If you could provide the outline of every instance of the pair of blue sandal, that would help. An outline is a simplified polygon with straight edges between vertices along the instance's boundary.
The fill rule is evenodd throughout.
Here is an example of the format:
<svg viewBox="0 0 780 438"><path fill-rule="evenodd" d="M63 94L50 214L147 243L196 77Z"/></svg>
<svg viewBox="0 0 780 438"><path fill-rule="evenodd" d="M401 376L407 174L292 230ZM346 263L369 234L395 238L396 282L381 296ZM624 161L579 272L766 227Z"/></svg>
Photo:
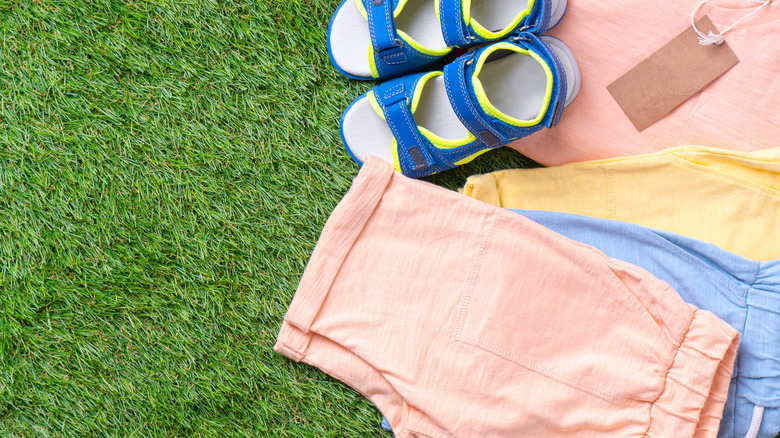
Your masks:
<svg viewBox="0 0 780 438"><path fill-rule="evenodd" d="M557 25L565 14L566 0L490 0L345 0L333 15L328 32L328 49L333 66L350 78L387 80L352 102L341 118L340 129L343 141L351 157L360 165L371 154L394 164L397 171L411 177L423 177L461 165L488 151L558 123L563 109L576 97L580 84L580 75L575 58L568 47L556 38L540 34ZM454 48L470 48L483 45L456 58L441 70L422 71L453 56Z"/></svg>

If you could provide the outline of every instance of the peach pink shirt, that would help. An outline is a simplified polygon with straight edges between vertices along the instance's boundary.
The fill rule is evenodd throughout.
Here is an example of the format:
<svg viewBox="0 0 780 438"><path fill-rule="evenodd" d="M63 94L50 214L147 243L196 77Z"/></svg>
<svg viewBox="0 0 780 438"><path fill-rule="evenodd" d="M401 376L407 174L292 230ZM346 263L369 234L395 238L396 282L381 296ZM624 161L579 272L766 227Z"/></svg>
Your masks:
<svg viewBox="0 0 780 438"><path fill-rule="evenodd" d="M676 145L695 144L744 151L773 148L780 145L780 21L780 1L775 1L725 34L725 39L740 60L738 64L652 126L639 134L605 87L611 83L689 26L691 13L700 0L569 0L567 13L560 25L550 32L568 44L576 56L582 75L582 87L576 99L564 112L560 123L556 128L542 131L514 142L510 146L537 162L548 166L583 161L650 153ZM711 0L699 10L697 18L707 14L719 30L723 30L759 5L748 0Z"/></svg>

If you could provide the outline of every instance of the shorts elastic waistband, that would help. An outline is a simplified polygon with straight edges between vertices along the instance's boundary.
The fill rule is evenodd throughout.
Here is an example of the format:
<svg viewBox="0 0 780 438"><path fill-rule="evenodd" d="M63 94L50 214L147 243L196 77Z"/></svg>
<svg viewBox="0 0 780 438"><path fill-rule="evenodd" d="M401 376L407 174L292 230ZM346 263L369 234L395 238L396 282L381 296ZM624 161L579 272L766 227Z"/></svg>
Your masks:
<svg viewBox="0 0 780 438"><path fill-rule="evenodd" d="M693 318L668 371L664 388L651 409L651 421L646 436L656 437L675 436L717 436L719 426L727 396L740 335L736 330L708 311L695 309Z"/></svg>

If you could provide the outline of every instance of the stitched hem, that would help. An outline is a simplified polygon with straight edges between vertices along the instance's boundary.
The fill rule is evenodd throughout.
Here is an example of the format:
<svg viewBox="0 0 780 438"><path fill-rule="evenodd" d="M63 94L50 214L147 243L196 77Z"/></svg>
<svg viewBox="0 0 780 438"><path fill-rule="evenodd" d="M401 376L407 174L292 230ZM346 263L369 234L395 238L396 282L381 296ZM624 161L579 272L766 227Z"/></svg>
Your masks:
<svg viewBox="0 0 780 438"><path fill-rule="evenodd" d="M354 181L352 187L334 210L327 222L316 246L285 317L285 320L303 332L308 332L333 283L344 261L361 232L373 213L394 173L391 165L374 157L369 157Z"/></svg>

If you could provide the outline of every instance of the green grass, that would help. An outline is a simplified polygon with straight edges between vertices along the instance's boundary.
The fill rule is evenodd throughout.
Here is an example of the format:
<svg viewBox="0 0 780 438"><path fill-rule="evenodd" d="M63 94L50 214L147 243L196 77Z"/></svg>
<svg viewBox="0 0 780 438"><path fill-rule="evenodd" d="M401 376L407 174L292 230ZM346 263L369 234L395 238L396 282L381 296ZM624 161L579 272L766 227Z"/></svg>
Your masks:
<svg viewBox="0 0 780 438"><path fill-rule="evenodd" d="M337 124L342 108L371 85L341 78L329 64L324 42L327 22L338 1L315 0L232 2L170 0L84 1L0 1L0 435L16 437L157 436L386 436L376 428L381 415L357 393L313 368L291 362L272 351L276 333L322 226L358 171L340 145ZM470 174L531 163L508 149L483 156L468 166L429 179L450 188L459 187Z"/></svg>

